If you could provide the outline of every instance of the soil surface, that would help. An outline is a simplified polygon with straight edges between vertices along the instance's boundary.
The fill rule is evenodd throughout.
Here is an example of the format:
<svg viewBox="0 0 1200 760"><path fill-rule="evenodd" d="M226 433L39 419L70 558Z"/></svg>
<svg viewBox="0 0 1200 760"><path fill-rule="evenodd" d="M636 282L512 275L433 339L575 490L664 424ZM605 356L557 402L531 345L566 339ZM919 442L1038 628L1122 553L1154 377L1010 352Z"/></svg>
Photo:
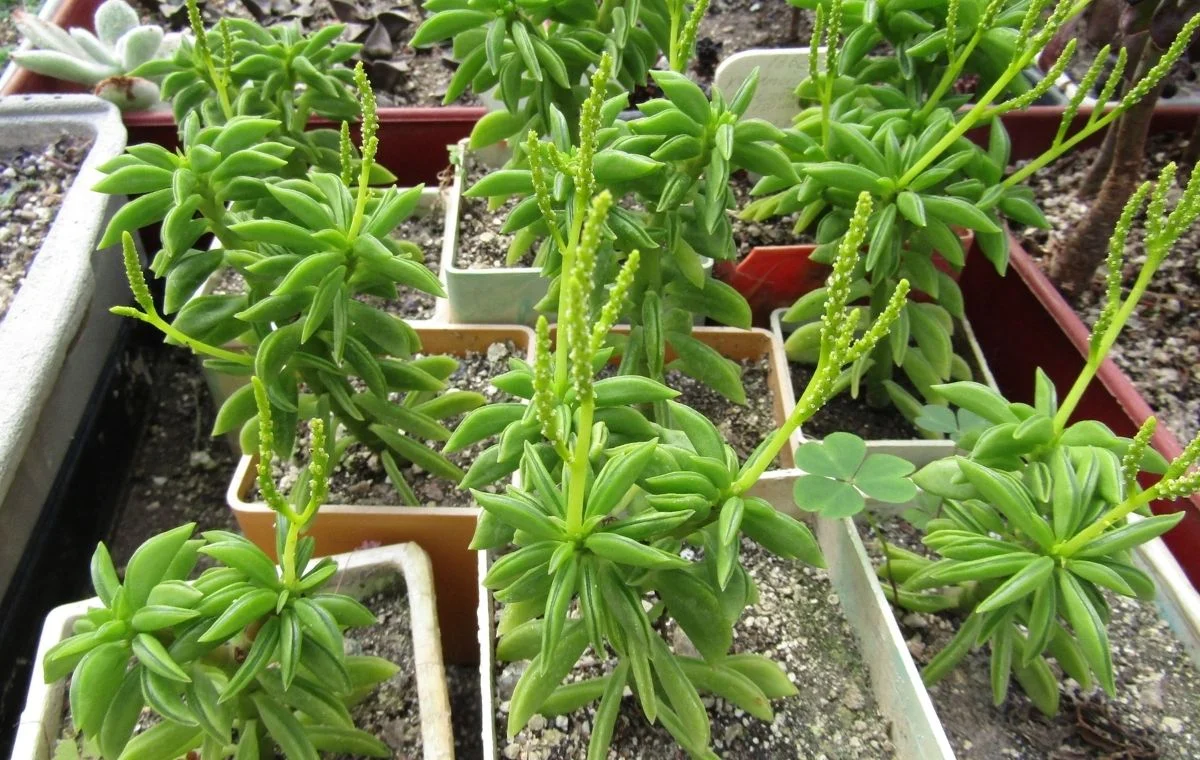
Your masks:
<svg viewBox="0 0 1200 760"><path fill-rule="evenodd" d="M344 0L210 0L200 6L206 25L215 25L223 17L249 18L267 26L297 21L307 34L339 21L348 25L341 40L364 44L359 56L347 62L351 67L361 57L378 96L380 106L441 106L445 91L457 66L452 60L449 46L434 46L417 50L407 44L427 14L418 0L366 0L362 2L348 2ZM185 3L178 0L135 0L144 23L163 25L173 32L188 29ZM461 105L477 102L468 94L455 103Z"/></svg>
<svg viewBox="0 0 1200 760"><path fill-rule="evenodd" d="M414 662L410 612L406 593L402 583L397 587L379 592L360 601L378 617L378 623L370 627L347 630L345 637L346 655L371 655L381 657L400 667L393 677L379 685L364 701L351 708L351 716L356 727L377 737L391 748L395 757L419 757L422 753L421 719ZM353 755L339 754L333 756L333 760L353 760Z"/></svg>
<svg viewBox="0 0 1200 760"><path fill-rule="evenodd" d="M990 653L985 647L969 654L956 669L929 690L957 756L963 760L1122 758L1200 758L1200 676L1184 647L1152 604L1105 593L1113 614L1108 630L1113 649L1117 696L1109 699L1098 686L1086 692L1070 678L1060 685L1061 705L1059 714L1051 719L1038 712L1015 681L1011 683L1006 701L999 708L992 705L990 678ZM961 615L932 615L896 610L898 622L914 659L921 668L950 641L963 619ZM893 518L879 525L886 541L929 556L912 524ZM876 564L882 562L879 541L860 525L868 550Z"/></svg>
<svg viewBox="0 0 1200 760"><path fill-rule="evenodd" d="M399 498L377 455L363 444L352 444L331 473L327 503L372 506L393 506L399 504ZM508 370L508 360L517 350L511 342L494 343L486 353L469 353L459 359L459 367L448 379L448 388L478 392L487 397L489 403L503 403L511 398L490 384L491 378ZM453 483L432 475L416 465L410 463L401 466L401 470L421 505L469 507L474 504L469 492L457 489ZM308 428L304 424L293 459L287 463L276 460L273 464L282 492L292 487L300 470L308 460ZM466 470L484 448L492 442L486 440L447 456L450 461ZM435 441L424 441L427 446L440 451L444 443ZM453 430L460 418L442 420L445 426ZM251 498L257 498L257 488L253 488Z"/></svg>
<svg viewBox="0 0 1200 760"><path fill-rule="evenodd" d="M61 204L90 148L91 139L64 135L45 148L20 148L0 152L0 319L6 313L55 218Z"/></svg>
<svg viewBox="0 0 1200 760"><path fill-rule="evenodd" d="M723 699L701 694L712 724L712 746L720 756L732 758L891 758L890 726L875 706L862 655L825 572L794 561L778 559L745 538L742 544L742 563L758 586L759 602L746 610L734 630L733 651L763 654L781 665L800 692L797 696L773 701L774 721L768 724L742 712ZM570 714L548 719L537 715L510 743L501 738L503 758L541 760L584 757L595 715L595 703ZM657 759L686 757L663 727L648 725L637 699L627 692L621 704L609 757ZM498 664L496 736L505 737L511 693L527 663ZM569 680L599 676L615 667L615 660L600 661L589 648ZM676 652L694 654L691 645L672 622L661 627Z"/></svg>
<svg viewBox="0 0 1200 760"><path fill-rule="evenodd" d="M108 546L118 568L122 567L141 543L153 536L190 521L196 522L201 530L219 529L236 530L236 523L224 497L237 462L224 437L214 438L209 435L215 416L215 407L196 358L189 352L179 349L165 349L154 371L158 394L132 468L126 500L121 507Z"/></svg>
<svg viewBox="0 0 1200 760"><path fill-rule="evenodd" d="M1112 351L1112 359L1128 374L1161 421L1185 443L1200 433L1200 241L1200 228L1194 227L1185 233L1159 269ZM1045 269L1052 251L1063 243L1073 226L1086 215L1090 203L1079 199L1077 191L1097 151L1093 149L1070 154L1028 180L1053 228L1049 231L1018 229L1022 244ZM1178 161L1186 145L1185 137L1164 135L1150 138L1143 178L1150 179L1170 160ZM1123 271L1123 285L1127 293L1145 262L1143 219L1136 222L1130 235ZM1100 266L1087 292L1082 293L1075 308L1087 326L1093 325L1101 310L1105 273ZM1171 191L1176 198L1182 189Z"/></svg>
<svg viewBox="0 0 1200 760"><path fill-rule="evenodd" d="M676 401L692 408L714 422L727 443L731 445L742 461L749 456L765 438L776 429L774 392L769 381L769 364L766 358L741 361L743 386L746 392L747 404L741 405L735 404L704 384L678 371L667 371L664 384L682 393Z"/></svg>
<svg viewBox="0 0 1200 760"><path fill-rule="evenodd" d="M736 216L753 201L762 196L750 196L755 183L745 171L738 171L731 176L730 186L735 196L735 213L730 217L738 261L743 259L753 247L810 244L815 242L810 234L804 233L797 235L793 231L796 221L797 214L793 213L782 217L773 217L760 222L744 221Z"/></svg>
<svg viewBox="0 0 1200 760"><path fill-rule="evenodd" d="M398 228L395 236L413 243L424 253L424 265L436 275L440 275L440 267L445 225L445 213L440 195L437 203L429 212L421 211ZM359 300L408 320L427 320L433 318L437 305L437 298L430 294L405 286L398 286L396 300L387 300L371 296L360 296Z"/></svg>
<svg viewBox="0 0 1200 760"><path fill-rule="evenodd" d="M808 46L811 37L813 13L775 0L712 0L707 11L698 28L696 54L692 63L691 74L700 83L709 86L720 62L731 55L748 49ZM728 98L734 93L724 93Z"/></svg>
<svg viewBox="0 0 1200 760"><path fill-rule="evenodd" d="M514 196L495 209L490 208L487 198L470 198L463 196L460 201L458 237L454 262L456 267L466 269L483 269L533 266L537 247L533 246L517 261L510 265L507 261L508 251L513 236L499 232L520 199ZM495 168L485 163L474 151L463 151L464 171L463 191L467 190Z"/></svg>

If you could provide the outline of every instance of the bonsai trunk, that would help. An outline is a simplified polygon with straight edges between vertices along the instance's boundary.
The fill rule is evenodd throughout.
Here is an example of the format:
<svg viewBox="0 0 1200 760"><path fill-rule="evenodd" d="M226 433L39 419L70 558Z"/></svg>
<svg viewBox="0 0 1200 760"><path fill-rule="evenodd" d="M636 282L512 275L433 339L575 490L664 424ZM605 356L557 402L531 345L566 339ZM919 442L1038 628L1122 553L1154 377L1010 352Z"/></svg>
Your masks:
<svg viewBox="0 0 1200 760"><path fill-rule="evenodd" d="M1108 243L1120 214L1141 179L1146 144L1151 118L1162 87L1161 82L1110 127L1110 134L1114 133L1111 161L1099 191L1086 216L1075 228L1068 239L1053 252L1049 276L1069 298L1074 299L1087 287L1094 273L1106 256ZM1149 45L1144 49L1138 68L1139 78L1158 61L1163 52L1154 45Z"/></svg>

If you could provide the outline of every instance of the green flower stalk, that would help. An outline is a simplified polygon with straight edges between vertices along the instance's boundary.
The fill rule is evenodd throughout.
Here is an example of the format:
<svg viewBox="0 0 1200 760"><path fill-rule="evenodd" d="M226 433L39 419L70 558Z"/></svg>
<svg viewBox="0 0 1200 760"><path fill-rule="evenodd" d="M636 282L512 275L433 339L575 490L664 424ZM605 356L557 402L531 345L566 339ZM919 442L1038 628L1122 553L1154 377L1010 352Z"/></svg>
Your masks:
<svg viewBox="0 0 1200 760"><path fill-rule="evenodd" d="M943 558L935 561L893 550L880 573L892 582L883 589L896 605L927 611L956 608L970 613L956 636L924 669L926 684L940 680L971 650L988 643L991 650L993 699L998 706L1004 700L1013 677L1038 708L1049 715L1058 711L1059 688L1049 658L1086 689L1095 679L1111 696L1116 689L1107 624L1106 592L1152 600L1155 582L1132 563L1131 551L1173 528L1184 512L1151 516L1147 505L1158 499L1180 499L1200 490L1200 436L1169 464L1149 446L1156 422L1148 418L1133 439L1120 438L1095 421L1071 421L1076 406L1168 251L1200 216L1200 182L1191 181L1173 210L1166 210L1167 189L1174 183L1174 166L1168 166L1155 184L1145 183L1126 206L1109 248L1108 300L1094 328L1087 364L1061 404L1047 375L1037 372L1035 406L1009 403L999 393L975 383L954 383L936 388L954 404L986 422L958 438L958 447L970 453L930 463L913 476L913 482L942 503L925 526L924 543ZM1127 297L1118 283L1130 226L1147 204L1146 264ZM1145 472L1162 476L1144 490L1138 481Z"/></svg>
<svg viewBox="0 0 1200 760"><path fill-rule="evenodd" d="M323 453L325 428L315 420L307 494L280 495L270 474L272 426L266 389L256 377L253 385L262 423L259 482L269 506L278 513L278 563L244 537L225 531L208 531L193 539L196 524L187 524L151 538L133 553L122 581L104 544L99 544L91 560L92 582L100 603L74 623L74 634L50 649L41 663L47 683L70 676L70 718L91 752L104 759L191 756L244 759L278 754L293 758L316 758L319 751L374 757L392 757L392 750L377 737L354 726L347 708L397 672L397 666L378 657L345 654L344 631L377 623L375 616L358 601L327 588L337 568L330 558L314 561L315 540L305 535L327 493L327 462ZM201 554L213 565L191 578Z"/></svg>
<svg viewBox="0 0 1200 760"><path fill-rule="evenodd" d="M1002 273L1008 262L1007 220L1044 229L1048 224L1023 180L1117 119L1161 80L1167 70L1157 65L1112 110L1096 109L1077 130L1071 128L1085 91L1068 104L1053 144L1019 169L1009 172L1011 148L999 116L1031 105L1054 83L1053 74L1032 85L1023 74L1039 47L1088 3L1040 0L1016 7L990 1L970 29L962 23L958 3L933 4L902 14L860 12L837 0L806 0L800 5L819 8L809 73L796 90L805 107L780 142L791 160L787 172L764 177L752 192L759 197L741 212L744 219L761 220L777 215L797 214L796 233L812 230L819 245L813 259L828 264L846 231L859 191L871 192L875 208L868 225L871 254L856 274L855 296L869 305L862 327L879 317L898 278L905 277L929 302L906 304L890 340L878 347L863 370L867 401L874 405L893 404L912 420L924 404L947 403L932 387L946 381L971 379L969 364L952 350L955 320L964 318L963 296L953 278L933 264L937 254L956 272L965 264L964 229L972 231L982 253ZM817 291L798 300L783 319L798 326L786 345L790 359L813 363L824 294ZM1199 19L1185 27L1163 61L1177 60ZM978 91L957 96L952 87L966 75L978 75ZM972 128L990 126L988 145L976 146L964 137ZM871 50L884 39L906 52L903 56L876 56ZM899 370L923 401L893 379ZM1070 45L1055 65L1066 66L1074 49ZM1089 82L1099 82L1099 66L1088 72ZM825 49L829 60L821 61L817 49ZM1115 88L1118 73L1105 82Z"/></svg>

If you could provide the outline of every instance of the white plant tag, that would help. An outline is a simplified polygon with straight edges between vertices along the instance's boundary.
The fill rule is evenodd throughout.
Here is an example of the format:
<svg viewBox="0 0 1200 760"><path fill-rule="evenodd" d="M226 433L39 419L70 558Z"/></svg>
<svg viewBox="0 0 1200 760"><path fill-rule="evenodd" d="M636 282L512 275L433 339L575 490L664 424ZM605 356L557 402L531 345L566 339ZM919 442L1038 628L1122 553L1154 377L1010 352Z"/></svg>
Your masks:
<svg viewBox="0 0 1200 760"><path fill-rule="evenodd" d="M799 102L794 93L797 86L809 73L809 47L799 48L750 50L737 53L723 60L715 72L714 82L728 101L756 67L760 70L757 90L743 118L761 118L781 128L791 127L793 118L800 112ZM824 48L819 48L818 55L824 60Z"/></svg>

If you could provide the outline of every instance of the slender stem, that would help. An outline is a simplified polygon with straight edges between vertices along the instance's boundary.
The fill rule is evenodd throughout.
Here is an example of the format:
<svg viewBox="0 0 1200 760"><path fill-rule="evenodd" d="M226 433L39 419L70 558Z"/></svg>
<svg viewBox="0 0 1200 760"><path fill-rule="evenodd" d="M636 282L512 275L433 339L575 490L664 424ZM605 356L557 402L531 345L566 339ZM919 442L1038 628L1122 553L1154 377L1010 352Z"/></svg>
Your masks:
<svg viewBox="0 0 1200 760"><path fill-rule="evenodd" d="M834 380L826 359L823 355L812 378L785 423L772 434L767 445L746 471L741 474L731 487L731 492L735 495L743 494L756 484L759 479L787 444L792 434L819 409L822 395L827 387Z"/></svg>
<svg viewBox="0 0 1200 760"><path fill-rule="evenodd" d="M580 422L574 451L570 463L571 480L569 486L567 513L567 529L569 533L578 531L582 525L585 501L585 491L587 484L587 473L591 443L591 435L595 406L594 399L587 398L581 402L579 409Z"/></svg>
<svg viewBox="0 0 1200 760"><path fill-rule="evenodd" d="M1022 182L1028 177L1070 150L1083 141L1108 125L1124 112L1115 108L1108 111L1102 116L1059 144L1054 146L1036 158L1031 160L1004 180L1001 184L1007 188Z"/></svg>
<svg viewBox="0 0 1200 760"><path fill-rule="evenodd" d="M945 94L958 78L967 60L981 39L985 29L979 28L971 37L960 55L953 60L944 72L942 77L935 89L914 119L915 122L920 123L929 116Z"/></svg>
<svg viewBox="0 0 1200 760"><path fill-rule="evenodd" d="M567 300L571 295L565 279L574 266L575 250L578 244L586 214L587 201L578 191L573 200L573 210L566 248L561 248L563 260L560 271L558 317L560 321L567 313ZM559 330L555 352L555 366L554 389L559 394L565 394L567 387L569 348L565 330Z"/></svg>
<svg viewBox="0 0 1200 760"><path fill-rule="evenodd" d="M211 345L189 336L175 328L164 320L158 314L144 312L128 306L117 306L110 310L113 314L139 319L152 325L161 331L169 338L185 345L196 353L208 355L213 358L245 366L253 366L254 358L246 354L228 351Z"/></svg>
<svg viewBox="0 0 1200 760"><path fill-rule="evenodd" d="M1114 507L1101 518L1089 525L1079 533L1066 542L1055 547L1053 552L1058 556L1069 557L1081 550L1094 540L1100 537L1104 532L1136 510L1158 498L1162 481L1152 486Z"/></svg>
<svg viewBox="0 0 1200 760"><path fill-rule="evenodd" d="M1156 269L1151 265L1142 269L1131 290L1097 345L1089 354L1088 360L1059 409L1054 419L1055 430L1060 432L1064 429L1072 413L1120 334L1124 326L1148 287Z"/></svg>
<svg viewBox="0 0 1200 760"><path fill-rule="evenodd" d="M1016 72L1010 67L993 85L985 94L958 122L946 135L920 158L914 164L897 182L896 193L905 188L912 182L931 164L936 160L952 145L981 119L988 110L988 105L998 97L1008 86Z"/></svg>

